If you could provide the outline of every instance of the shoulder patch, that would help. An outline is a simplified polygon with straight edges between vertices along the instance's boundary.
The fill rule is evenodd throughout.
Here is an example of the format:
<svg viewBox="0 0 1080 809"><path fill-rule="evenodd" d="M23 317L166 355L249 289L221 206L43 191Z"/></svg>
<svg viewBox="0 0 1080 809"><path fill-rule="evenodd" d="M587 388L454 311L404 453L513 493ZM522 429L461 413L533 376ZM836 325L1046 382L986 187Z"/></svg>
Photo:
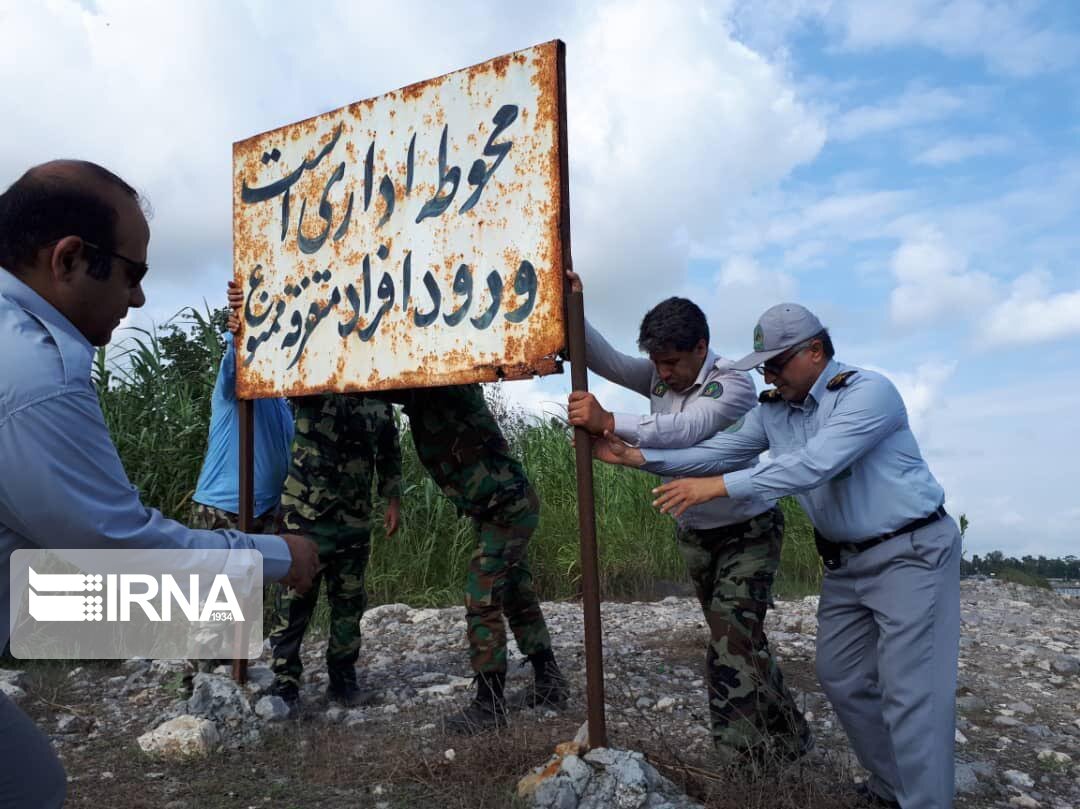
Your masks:
<svg viewBox="0 0 1080 809"><path fill-rule="evenodd" d="M782 401L782 398L777 390L775 388L762 391L758 398L759 403L773 403Z"/></svg>
<svg viewBox="0 0 1080 809"><path fill-rule="evenodd" d="M717 399L722 396L724 389L722 385L717 381L712 381L705 385L702 391L702 396Z"/></svg>
<svg viewBox="0 0 1080 809"><path fill-rule="evenodd" d="M667 393L668 387L666 383L659 381L653 389L652 395L658 397L662 397Z"/></svg>
<svg viewBox="0 0 1080 809"><path fill-rule="evenodd" d="M855 370L850 370L839 373L831 379L830 379L826 386L827 390L834 391L842 387L846 387L850 378L859 372Z"/></svg>

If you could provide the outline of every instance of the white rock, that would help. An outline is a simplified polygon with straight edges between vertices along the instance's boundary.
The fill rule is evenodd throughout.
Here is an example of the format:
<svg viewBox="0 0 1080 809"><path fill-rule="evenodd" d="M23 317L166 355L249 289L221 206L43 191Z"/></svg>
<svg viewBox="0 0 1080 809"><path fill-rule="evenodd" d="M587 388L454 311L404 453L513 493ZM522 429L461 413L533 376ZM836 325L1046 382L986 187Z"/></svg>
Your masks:
<svg viewBox="0 0 1080 809"><path fill-rule="evenodd" d="M1014 786L1021 788L1030 788L1034 786L1034 781L1029 775L1023 772L1015 770L1006 770L1003 775L1006 782Z"/></svg>
<svg viewBox="0 0 1080 809"><path fill-rule="evenodd" d="M608 748L594 748L585 754L585 759L588 763L605 767L610 766L617 761L616 751Z"/></svg>
<svg viewBox="0 0 1080 809"><path fill-rule="evenodd" d="M592 768L576 755L568 755L563 759L560 769L569 779L575 794L579 797L584 793L588 783L592 776L593 772Z"/></svg>
<svg viewBox="0 0 1080 809"><path fill-rule="evenodd" d="M268 666L262 665L253 665L248 668L245 686L249 692L260 693L267 690L273 685L275 677L273 672Z"/></svg>
<svg viewBox="0 0 1080 809"><path fill-rule="evenodd" d="M456 757L456 752L453 748L449 748L444 751L444 758L449 762L455 761Z"/></svg>
<svg viewBox="0 0 1080 809"><path fill-rule="evenodd" d="M216 720L242 719L251 713L251 707L243 688L230 678L213 674L199 673L194 678L192 695L187 704L187 709L190 714Z"/></svg>
<svg viewBox="0 0 1080 809"><path fill-rule="evenodd" d="M962 745L967 743L969 741L964 734L958 729L955 729L955 742Z"/></svg>
<svg viewBox="0 0 1080 809"><path fill-rule="evenodd" d="M655 710L660 711L669 711L675 706L675 700L670 697L663 697L656 702Z"/></svg>
<svg viewBox="0 0 1080 809"><path fill-rule="evenodd" d="M1011 798L1010 797L1009 804L1013 806L1022 807L1025 809L1037 809L1042 805L1027 794L1022 794Z"/></svg>
<svg viewBox="0 0 1080 809"><path fill-rule="evenodd" d="M419 609L417 610L411 610L407 619L410 623L415 624L430 621L439 617L439 609Z"/></svg>
<svg viewBox="0 0 1080 809"><path fill-rule="evenodd" d="M26 685L26 673L20 670L4 669L0 669L0 684L6 683L21 688Z"/></svg>
<svg viewBox="0 0 1080 809"><path fill-rule="evenodd" d="M214 723L208 720L189 715L184 715L168 721L139 737L137 741L141 749L148 754L157 755L167 758L182 758L192 756L204 756L213 751L220 741L220 736Z"/></svg>
<svg viewBox="0 0 1080 809"><path fill-rule="evenodd" d="M1043 762L1062 765L1072 763L1072 757L1065 753L1045 749L1038 752L1038 760Z"/></svg>
<svg viewBox="0 0 1080 809"><path fill-rule="evenodd" d="M69 734L86 733L94 726L94 720L90 718L68 714L59 715L56 722L57 732L61 734Z"/></svg>
<svg viewBox="0 0 1080 809"><path fill-rule="evenodd" d="M0 680L0 692L13 701L17 702L26 696L26 692L20 687L10 682Z"/></svg>
<svg viewBox="0 0 1080 809"><path fill-rule="evenodd" d="M183 672L187 669L187 661L183 660L154 659L150 665L150 671L156 675L162 675Z"/></svg>
<svg viewBox="0 0 1080 809"><path fill-rule="evenodd" d="M272 695L261 697L256 704L255 709L255 713L261 718L267 721L279 721L288 718L289 714L289 706L280 696Z"/></svg>

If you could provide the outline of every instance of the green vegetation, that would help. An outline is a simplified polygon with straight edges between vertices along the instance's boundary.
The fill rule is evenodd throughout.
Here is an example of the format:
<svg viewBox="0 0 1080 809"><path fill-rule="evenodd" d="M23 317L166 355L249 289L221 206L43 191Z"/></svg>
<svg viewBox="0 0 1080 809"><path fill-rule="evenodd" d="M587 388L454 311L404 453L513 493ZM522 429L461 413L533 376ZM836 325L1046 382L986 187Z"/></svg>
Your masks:
<svg viewBox="0 0 1080 809"><path fill-rule="evenodd" d="M996 575L998 579L1004 581L1031 587L1037 587L1049 590L1052 588L1051 584L1044 578L1036 574L1027 573L1023 570L1013 567L1002 567L997 571Z"/></svg>
<svg viewBox="0 0 1080 809"><path fill-rule="evenodd" d="M975 574L992 575L1004 578L1004 570L1009 570L1026 575L1036 580L1054 579L1071 580L1080 580L1080 558L1069 554L1063 558L1047 558L1043 556L1033 557L1027 554L1021 558L1007 557L1000 551L994 550L982 557L974 555L971 560L961 560L961 573L967 575Z"/></svg>
<svg viewBox="0 0 1080 809"><path fill-rule="evenodd" d="M132 483L141 491L144 502L181 521L186 518L205 450L211 393L224 346L221 335L225 310L201 313L188 308L157 333L138 332L107 355L99 350L94 373L105 417ZM402 531L388 540L376 527L368 585L372 603L399 602L428 606L460 603L466 567L473 548L472 523L459 517L417 461L406 425L402 425L405 486ZM541 520L529 550L538 589L544 599L573 598L580 588L576 485L573 454L566 428L556 420L534 420L508 406L501 388L492 386L488 397L514 451L522 460L543 504ZM658 479L644 473L596 464L594 482L602 593L609 599L643 599L657 594L656 582L686 582L685 572L674 542L672 521L652 508L650 491ZM821 571L808 520L794 501L783 503L787 526L782 564L777 586L778 595L800 596L818 591Z"/></svg>

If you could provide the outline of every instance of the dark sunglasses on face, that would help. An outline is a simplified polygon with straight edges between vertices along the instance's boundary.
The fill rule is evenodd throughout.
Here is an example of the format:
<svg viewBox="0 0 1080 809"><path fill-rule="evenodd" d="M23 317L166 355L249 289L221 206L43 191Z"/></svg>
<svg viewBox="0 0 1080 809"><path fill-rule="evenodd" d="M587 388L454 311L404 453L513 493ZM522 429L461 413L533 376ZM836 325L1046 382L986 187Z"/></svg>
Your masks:
<svg viewBox="0 0 1080 809"><path fill-rule="evenodd" d="M779 358L774 358L760 365L754 367L755 371L764 376L767 373L775 376L779 376L785 366L796 356L811 345L814 340L809 340L794 347Z"/></svg>
<svg viewBox="0 0 1080 809"><path fill-rule="evenodd" d="M139 285L149 270L149 265L145 262L139 262L117 253L111 251L105 250L96 244L83 239L83 244L101 255L120 260L125 262L125 270L130 288L133 289Z"/></svg>

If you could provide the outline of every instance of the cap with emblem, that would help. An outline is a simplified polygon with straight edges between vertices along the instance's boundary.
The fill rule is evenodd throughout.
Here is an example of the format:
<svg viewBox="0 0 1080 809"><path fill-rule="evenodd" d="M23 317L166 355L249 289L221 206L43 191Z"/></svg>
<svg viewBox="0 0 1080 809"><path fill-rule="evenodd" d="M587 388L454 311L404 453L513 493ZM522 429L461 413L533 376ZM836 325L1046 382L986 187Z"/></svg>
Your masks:
<svg viewBox="0 0 1080 809"><path fill-rule="evenodd" d="M767 361L783 352L823 331L823 327L817 317L802 305L791 303L781 303L770 308L761 316L754 330L754 351L736 362L732 363L730 367L737 370L749 370Z"/></svg>

